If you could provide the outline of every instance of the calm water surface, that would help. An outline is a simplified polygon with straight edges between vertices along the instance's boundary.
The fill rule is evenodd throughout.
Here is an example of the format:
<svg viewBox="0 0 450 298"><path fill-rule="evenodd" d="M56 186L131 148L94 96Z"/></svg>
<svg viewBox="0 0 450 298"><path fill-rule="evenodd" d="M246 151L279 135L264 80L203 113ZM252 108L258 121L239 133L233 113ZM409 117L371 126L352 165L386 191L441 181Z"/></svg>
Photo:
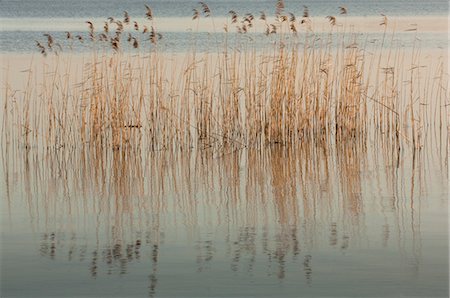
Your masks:
<svg viewBox="0 0 450 298"><path fill-rule="evenodd" d="M114 16L120 14L125 10L132 15L142 14L145 4L150 5L157 16L165 17L170 16L185 16L200 5L197 0L154 0L150 1L138 0L112 0L108 1L98 0L80 0L76 1L68 0L1 0L2 9L0 13L0 17L9 18L35 17L39 18L82 17ZM303 12L303 6L308 6L313 15L323 16L335 14L339 6L345 6L351 9L353 15L378 15L382 13L393 15L443 15L448 9L448 1L444 0L417 1L407 0L381 0L377 1L365 0L321 0L317 1L311 0L300 1L292 0L285 0L285 10L297 13ZM206 2L215 16L226 16L231 9L245 13L249 12L256 13L260 11L272 12L275 8L276 0L250 0L246 1L230 0L210 0Z"/></svg>
<svg viewBox="0 0 450 298"><path fill-rule="evenodd" d="M448 188L447 161L444 149L414 152L404 149L399 154L386 142L362 143L346 141L336 145L318 142L306 142L297 147L271 147L261 150L248 149L211 151L205 150L179 154L141 150L110 151L89 149L72 151L2 150L2 297L94 296L117 297L149 296L154 297L287 297L332 296L349 297L448 296Z"/></svg>
<svg viewBox="0 0 450 298"><path fill-rule="evenodd" d="M253 13L258 20L261 10L267 14L268 20L272 21L275 13L276 0L251 0L247 1L227 0L214 0L206 1L212 12L209 20L202 18L201 22L209 34L203 33L193 35L192 31L197 32L197 23L191 20L193 8L200 9L198 1L190 0L158 0L154 1L132 0L119 1L89 0L76 1L68 0L1 0L0 5L0 52L13 53L24 53L37 52L35 40L44 41L43 34L48 33L55 37L57 42L63 45L66 51L65 32L69 31L76 35L81 34L87 39L87 26L85 21L90 20L96 24L96 32L101 33L104 20L111 16L117 19L123 19L123 12L127 11L131 18L131 32L133 33L132 25L135 20L141 25L154 26L165 36L160 43L161 50L182 52L187 50L192 44L193 39L198 41L199 50L212 50L204 45L211 44L212 40L221 39L224 16L229 19L229 10L235 10L241 18L247 13ZM348 7L348 17L368 16L378 18L366 21L378 25L382 14L389 16L428 16L447 17L449 10L448 0L419 1L403 0L388 1L350 0L337 1L335 0L307 1L285 0L285 14L290 12L300 18L303 13L304 6L308 6L311 16L323 19L329 15L337 15L339 21L346 18L339 15L338 6ZM432 48L445 47L448 43L447 32L437 32L432 36L420 34L423 46ZM151 22L145 20L145 4L151 5L155 19ZM395 38L402 40L406 46L411 46L414 36L401 34ZM86 44L77 44L76 52L91 50ZM259 40L266 40L262 34L253 38ZM230 32L234 32L235 26L230 24ZM381 39L381 34L369 37ZM182 18L182 22L176 25L177 18ZM217 22L213 24L208 21L215 18ZM265 24L262 30L254 30L258 33L264 32ZM146 48L151 48L150 42L146 44ZM142 38L142 43L149 38ZM202 27L200 31L206 30Z"/></svg>

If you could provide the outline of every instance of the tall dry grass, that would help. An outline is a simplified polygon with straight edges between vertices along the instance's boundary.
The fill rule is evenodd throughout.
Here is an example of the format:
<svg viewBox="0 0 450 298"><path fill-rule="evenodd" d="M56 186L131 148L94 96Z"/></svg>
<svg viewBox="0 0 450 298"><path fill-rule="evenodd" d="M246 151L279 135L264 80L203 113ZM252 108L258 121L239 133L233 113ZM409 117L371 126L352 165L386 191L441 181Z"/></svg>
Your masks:
<svg viewBox="0 0 450 298"><path fill-rule="evenodd" d="M111 17L105 22L102 33L96 32L93 23L88 21L88 37L67 35L69 41L89 43L92 49L84 58L82 65L78 65L74 53L61 54L62 47L48 34L46 42L37 42L38 50L47 57L43 65L31 64L24 89L20 93L12 91L6 81L4 100L3 137L6 143L28 147L36 145L53 148L74 147L86 144L116 148L144 145L154 150L173 148L184 150L194 147L249 146L261 146L274 143L291 144L314 138L365 139L369 133L394 139L398 149L405 143L419 149L424 143L424 135L430 127L445 131L447 127L448 75L445 71L445 59L435 59L433 65L421 66L421 52L415 35L412 50L404 50L395 41L395 34L389 26L388 18L384 16L380 25L384 33L378 46L369 46L369 41L357 35L351 26L340 24L340 17L329 16L329 34L321 35L315 33L307 7L300 18L285 12L283 1L278 1L273 23L263 12L259 18L249 13L241 17L234 11L230 11L230 19L224 28L226 33L223 40L214 40L217 50L210 52L197 51L196 40L186 54L170 55L160 50L158 45L163 37L158 31L151 8L147 6L145 12L148 24L138 24L125 12L123 21ZM235 37L256 31L256 21L266 27L265 33L272 42L259 49L248 39ZM193 22L211 22L214 33L216 29L211 10L204 2L194 11ZM149 38L151 45L150 49L142 47L144 38L138 33ZM340 7L340 14L347 14L347 8ZM126 42L134 51L123 50ZM136 32L125 34L128 27ZM235 25L237 33L230 32Z"/></svg>

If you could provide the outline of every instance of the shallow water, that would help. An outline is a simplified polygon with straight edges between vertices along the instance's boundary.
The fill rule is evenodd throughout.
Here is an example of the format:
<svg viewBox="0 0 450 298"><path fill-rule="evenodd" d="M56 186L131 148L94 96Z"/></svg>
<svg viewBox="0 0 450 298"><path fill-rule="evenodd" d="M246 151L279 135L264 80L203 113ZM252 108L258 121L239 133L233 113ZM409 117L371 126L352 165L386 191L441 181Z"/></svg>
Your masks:
<svg viewBox="0 0 450 298"><path fill-rule="evenodd" d="M176 153L139 150L108 151L95 149L50 151L2 150L2 297L92 296L117 297L144 296L156 297L343 296L347 297L448 296L448 165L444 147L412 152L407 148L395 155L392 146L382 140L362 143L347 141L337 144L306 141L298 147L269 147L265 149L226 150Z"/></svg>

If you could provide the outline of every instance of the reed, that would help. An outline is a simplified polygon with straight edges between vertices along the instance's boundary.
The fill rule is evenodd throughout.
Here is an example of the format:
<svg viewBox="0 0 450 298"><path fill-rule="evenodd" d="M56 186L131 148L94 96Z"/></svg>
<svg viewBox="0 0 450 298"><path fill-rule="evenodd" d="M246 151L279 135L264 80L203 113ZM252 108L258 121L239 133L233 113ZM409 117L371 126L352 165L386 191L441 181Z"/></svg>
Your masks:
<svg viewBox="0 0 450 298"><path fill-rule="evenodd" d="M46 42L37 41L37 48L46 58L43 66L31 64L27 81L19 100L14 100L19 95L11 91L7 81L4 96L3 138L11 143L11 133L18 145L29 147L39 145L48 148L75 147L88 144L117 148L144 145L154 150L167 149L188 150L193 147L254 146L260 147L270 143L294 144L306 139L319 138L356 139L363 142L369 134L382 135L395 140L398 148L406 144L418 148L424 145L423 136L426 127L433 126L442 131L447 127L448 77L441 59L437 67L424 67L421 63L421 51L416 36L411 53L406 53L395 41L395 29L390 33L388 18L384 15L381 24L384 33L378 48L369 46L367 39L361 39L350 26L341 23L339 17L329 16L329 34L315 34L309 11L305 6L301 19L284 10L284 1L277 1L273 23L263 11L259 20L249 13L242 16L234 10L230 11L230 19L224 27L225 34L222 40L214 40L218 50L211 52L200 52L194 40L192 49L182 55L169 55L158 48L164 35L157 31L157 23L149 6L142 11L147 21L140 24L125 11L123 21L110 17L104 23L102 34L97 33L92 22L87 20L89 38L67 32L67 38L72 43L89 43L91 49L77 75L73 70L73 52L61 55L62 47L51 35L46 35ZM215 32L214 18L208 4L201 2L199 8L194 9L194 22L211 22ZM258 34L267 35L268 42L260 48L249 34L255 34L258 26L266 28ZM341 6L338 11L342 15L347 15L347 8ZM40 69L44 70L41 76L35 73ZM236 25L236 34L230 29ZM124 32L131 29L126 38Z"/></svg>

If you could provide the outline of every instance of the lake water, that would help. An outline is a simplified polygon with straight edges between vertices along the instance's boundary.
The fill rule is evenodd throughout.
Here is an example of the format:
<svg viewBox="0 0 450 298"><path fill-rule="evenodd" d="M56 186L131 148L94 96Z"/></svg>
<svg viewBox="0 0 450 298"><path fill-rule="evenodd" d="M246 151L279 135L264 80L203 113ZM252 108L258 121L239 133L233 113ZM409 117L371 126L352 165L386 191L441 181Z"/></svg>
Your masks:
<svg viewBox="0 0 450 298"><path fill-rule="evenodd" d="M405 140L399 152L388 135L372 132L365 138L305 140L294 146L273 145L261 148L227 148L184 151L152 151L145 147L116 150L85 146L57 150L40 147L27 148L5 144L4 115L2 111L0 186L1 214L1 297L410 297L449 297L448 157L448 134L431 123L423 128L424 147L416 150ZM34 40L43 40L42 34L49 32L63 40L66 30L85 34L86 19L101 21L109 16L122 17L122 10L143 18L145 4L150 4L163 29L162 51L186 51L193 35L200 45L224 34L188 31L192 9L199 6L197 1L109 1L1 0L0 5L0 51L5 59L12 53L36 53ZM338 15L338 6L345 5L349 10L349 17L367 16L378 21L380 13L396 16L444 17L448 14L448 1L286 1L286 10L301 15L305 4L313 16ZM215 17L223 19L231 8L241 13L265 11L273 14L275 1L214 1L207 1ZM419 32L423 49L448 49L448 31ZM411 49L415 39L414 32L400 31L397 36L405 49ZM261 48L263 34L251 33L253 45ZM360 38L378 39L383 33L366 31ZM184 21L170 27L165 23L180 17L189 17ZM210 45L198 50L215 50Z"/></svg>
<svg viewBox="0 0 450 298"><path fill-rule="evenodd" d="M72 152L2 151L2 297L48 297L52 296L129 297L303 297L318 296L349 297L448 296L448 190L447 159L444 148L412 152L407 149L395 155L389 144L381 141L362 144L352 141L341 144L305 143L298 147L270 147L263 150L246 149L179 153L136 151L109 151L79 150Z"/></svg>
<svg viewBox="0 0 450 298"><path fill-rule="evenodd" d="M105 1L99 0L81 0L77 1L65 0L2 0L2 9L0 13L0 17L9 18L57 18L66 17L70 18L77 17L84 18L118 16L124 11L128 11L132 15L139 15L145 13L145 4L152 6L155 16L164 17L172 16L183 17L191 13L193 8L199 8L199 1L191 0L155 0L151 1L129 0L122 1L118 0ZM285 0L285 10L298 14L303 11L303 6L309 7L312 15L326 16L332 14L336 14L339 6L346 6L352 14L364 16L384 14L393 15L444 15L448 9L448 1L442 0L421 1L397 0L392 1L388 0L375 1L361 0L345 0L341 1L329 0L314 1L310 0L303 1ZM268 13L274 12L276 1L268 0L252 0L248 1L226 0L211 0L206 2L215 16L226 16L231 9L244 13L264 11Z"/></svg>
<svg viewBox="0 0 450 298"><path fill-rule="evenodd" d="M206 1L211 10L211 18L201 17L200 23L191 20L194 8L201 10L198 1L184 0L161 1L119 0L110 1L96 0L91 1L19 0L2 0L0 12L0 52L14 53L21 52L28 53L37 51L35 40L45 41L43 34L50 33L66 51L69 46L65 39L66 31L70 31L74 35L82 35L87 40L87 26L86 21L91 20L95 25L96 31L99 35L103 29L103 23L108 17L123 20L123 12L127 11L132 19L128 30L133 34L133 23L135 19L140 25L141 32L144 24L148 27L154 26L164 37L160 44L160 48L165 51L184 52L195 41L199 50L214 50L214 41L220 40L223 33L223 24L228 23L229 31L235 32L235 25L230 23L229 10L235 10L241 18L247 13L251 13L258 19L262 10L271 21L274 17L276 1L258 0L249 1L223 0ZM339 21L347 18L339 15L339 6L345 6L348 10L348 18L357 17L369 17L365 22L378 26L382 14L392 17L400 16L437 17L445 18L448 14L448 0L420 1L397 0L393 1L336 1L332 0L314 1L287 1L285 3L284 13L292 13L299 18L303 15L304 6L308 7L311 16L323 20L329 15L337 16ZM423 46L431 48L445 48L448 42L447 31L430 34L420 34ZM266 40L264 34L265 26L260 19L254 21L261 24L261 28L251 30L250 38L260 42ZM406 47L411 46L411 35L400 29L396 38L402 41ZM151 5L155 19L151 22L145 19L145 4ZM89 51L90 47L85 44L75 43L76 52ZM151 48L147 35L137 34L142 43ZM372 32L369 39L381 39L381 34ZM413 19L407 21L408 25L417 24L417 20ZM433 23L432 17L428 22Z"/></svg>

